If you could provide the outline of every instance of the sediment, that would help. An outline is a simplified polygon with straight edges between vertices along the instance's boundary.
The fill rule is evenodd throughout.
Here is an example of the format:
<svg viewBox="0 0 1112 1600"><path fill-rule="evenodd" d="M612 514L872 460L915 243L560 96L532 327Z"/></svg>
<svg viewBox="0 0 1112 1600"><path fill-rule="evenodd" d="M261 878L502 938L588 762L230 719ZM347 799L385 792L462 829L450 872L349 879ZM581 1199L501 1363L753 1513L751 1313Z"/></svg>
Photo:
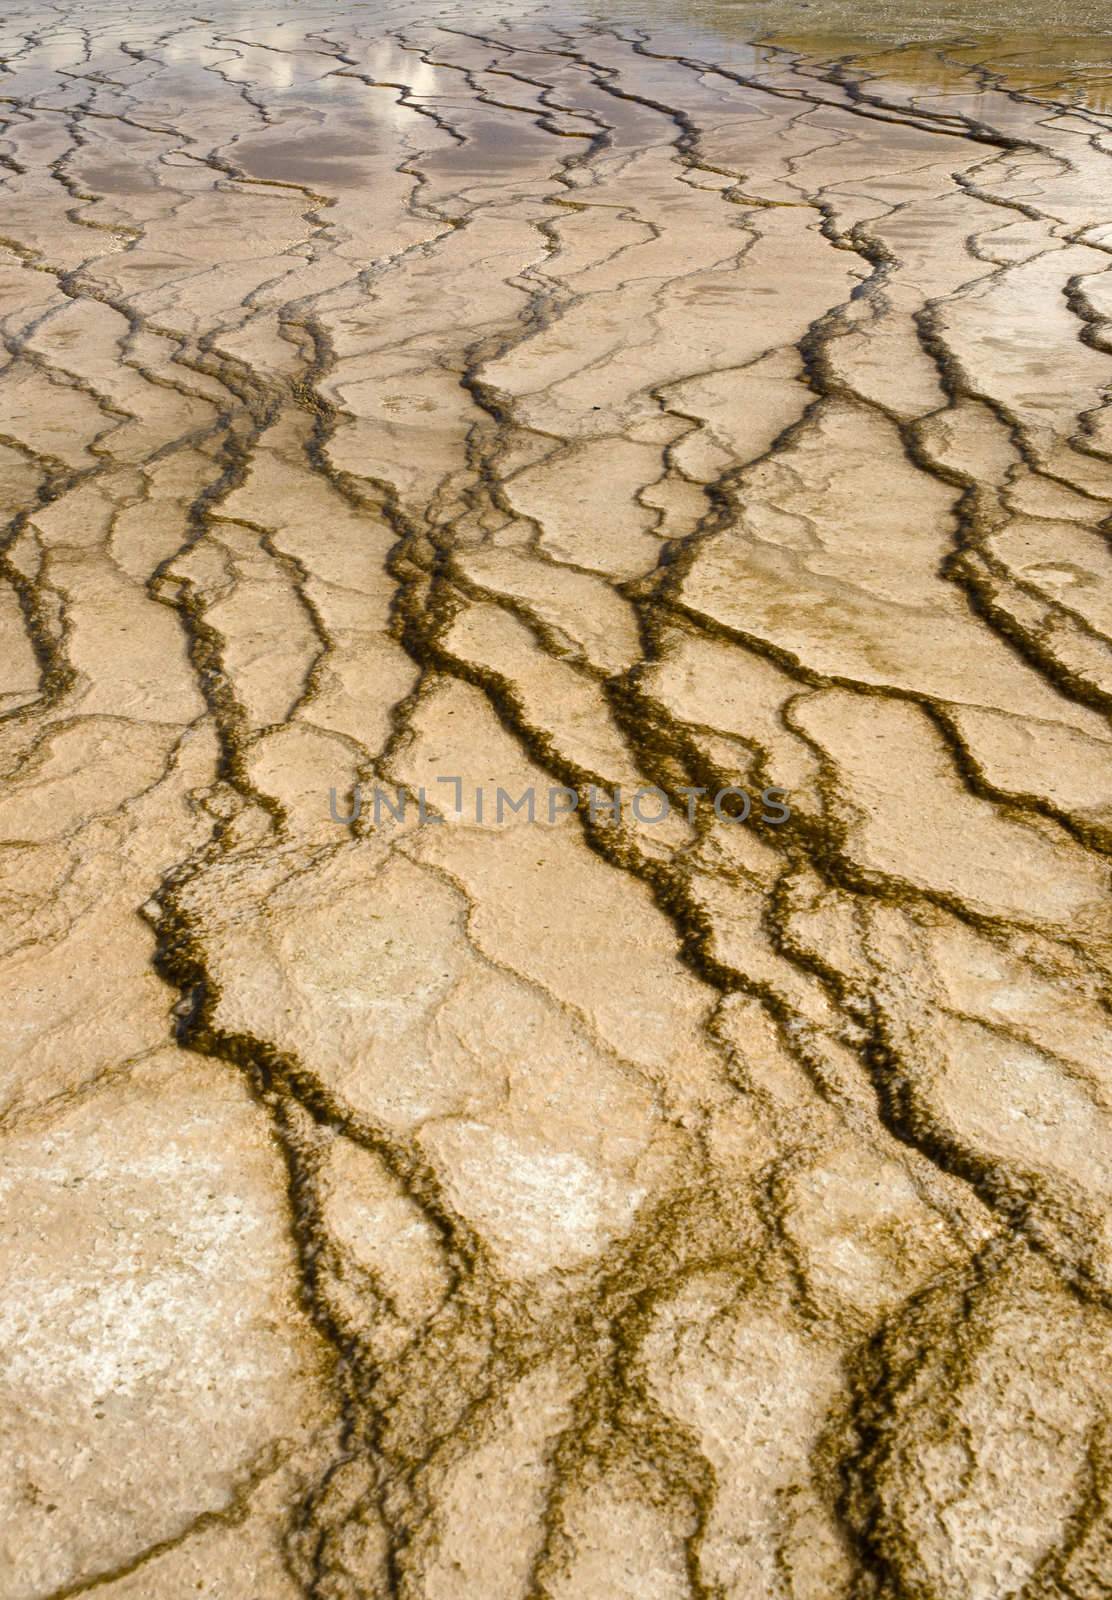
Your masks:
<svg viewBox="0 0 1112 1600"><path fill-rule="evenodd" d="M2 374L0 588L1 1347L8 1472L0 1494L0 1595L6 1600L300 1600L759 1600L1093 1600L1112 1592L1109 1429L1112 704L1112 238L1108 40L989 37L944 19L917 39L822 31L795 5L735 14L306 4L60 4L8 6L0 27ZM575 809L477 815L473 795L564 787ZM664 821L601 813L589 798L653 786L669 799ZM413 803L336 822L375 788ZM753 795L744 822L689 796ZM763 790L785 795L787 819L761 820Z"/></svg>

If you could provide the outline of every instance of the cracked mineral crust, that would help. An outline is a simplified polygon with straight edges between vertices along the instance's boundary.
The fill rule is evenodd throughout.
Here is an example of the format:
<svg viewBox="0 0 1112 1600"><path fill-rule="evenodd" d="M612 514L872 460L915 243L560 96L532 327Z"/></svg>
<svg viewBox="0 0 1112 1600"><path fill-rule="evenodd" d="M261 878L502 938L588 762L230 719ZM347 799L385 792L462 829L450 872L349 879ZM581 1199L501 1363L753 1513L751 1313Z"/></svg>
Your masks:
<svg viewBox="0 0 1112 1600"><path fill-rule="evenodd" d="M0 33L0 1600L1099 1600L1112 1594L1112 879L1112 29L1088 0L578 4L211 0L197 16L160 0L5 0Z"/></svg>

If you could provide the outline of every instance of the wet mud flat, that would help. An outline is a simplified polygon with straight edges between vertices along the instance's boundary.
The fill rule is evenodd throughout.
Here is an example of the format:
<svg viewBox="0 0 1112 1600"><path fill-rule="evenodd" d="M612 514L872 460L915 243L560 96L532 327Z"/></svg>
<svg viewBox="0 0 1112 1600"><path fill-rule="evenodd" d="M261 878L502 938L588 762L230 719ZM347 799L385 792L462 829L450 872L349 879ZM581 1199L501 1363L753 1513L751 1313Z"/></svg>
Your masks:
<svg viewBox="0 0 1112 1600"><path fill-rule="evenodd" d="M0 1414L0 1598L124 1600L686 1600L1096 1600L1112 1591L1109 1421L1112 734L1112 53L1098 13L1019 4L988 22L971 6L524 9L338 4L74 5L6 5L0 24L0 774Z"/></svg>

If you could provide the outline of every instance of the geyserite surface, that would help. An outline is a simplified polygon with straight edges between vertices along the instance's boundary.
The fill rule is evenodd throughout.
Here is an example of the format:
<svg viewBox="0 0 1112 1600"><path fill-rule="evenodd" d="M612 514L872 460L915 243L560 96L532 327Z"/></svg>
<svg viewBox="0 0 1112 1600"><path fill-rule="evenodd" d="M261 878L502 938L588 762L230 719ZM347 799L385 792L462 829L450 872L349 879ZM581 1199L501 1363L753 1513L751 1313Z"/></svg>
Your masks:
<svg viewBox="0 0 1112 1600"><path fill-rule="evenodd" d="M910 49L895 20L822 38L812 8L584 13L217 0L202 13L95 3L7 6L1 27L0 466L7 519L0 552L0 1042L1 1597L313 1600L773 1600L1093 1600L1112 1592L1108 1373L1112 610L1112 126L1108 40L1040 41L1037 5L994 41L954 16ZM549 787L669 790L666 824L545 817ZM686 818L680 786L788 790L789 823ZM331 820L354 784L428 791L444 820ZM533 785L540 815L491 816L490 796Z"/></svg>

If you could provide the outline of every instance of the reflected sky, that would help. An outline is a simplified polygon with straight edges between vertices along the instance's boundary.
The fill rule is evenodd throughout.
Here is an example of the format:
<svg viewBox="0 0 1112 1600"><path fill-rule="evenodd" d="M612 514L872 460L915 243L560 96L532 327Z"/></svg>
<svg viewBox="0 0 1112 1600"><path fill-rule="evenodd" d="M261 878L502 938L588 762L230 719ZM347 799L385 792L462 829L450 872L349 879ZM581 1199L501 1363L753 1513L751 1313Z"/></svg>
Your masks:
<svg viewBox="0 0 1112 1600"><path fill-rule="evenodd" d="M499 29L611 27L629 36L651 37L654 50L701 57L748 72L759 67L762 41L824 59L843 59L931 95L970 91L969 68L977 68L1009 87L1050 99L1069 99L1097 113L1112 114L1112 6L1090 0L756 0L560 0L542 6L535 0L445 0L426 6L365 0L210 0L193 14L175 14L164 0L92 0L75 16L41 4L6 4L0 27L9 37L33 25L40 34L37 66L71 68L86 28L97 67L120 43L159 39L159 56L180 68L215 67L232 83L258 83L275 95L296 89L303 97L325 89L338 63L329 54L353 22L362 41L357 69L380 81L397 80L397 47L386 34L405 25L443 26L498 35ZM370 51L365 41L380 24L382 43ZM320 31L320 52L311 48L314 29ZM412 57L403 76L413 83Z"/></svg>

